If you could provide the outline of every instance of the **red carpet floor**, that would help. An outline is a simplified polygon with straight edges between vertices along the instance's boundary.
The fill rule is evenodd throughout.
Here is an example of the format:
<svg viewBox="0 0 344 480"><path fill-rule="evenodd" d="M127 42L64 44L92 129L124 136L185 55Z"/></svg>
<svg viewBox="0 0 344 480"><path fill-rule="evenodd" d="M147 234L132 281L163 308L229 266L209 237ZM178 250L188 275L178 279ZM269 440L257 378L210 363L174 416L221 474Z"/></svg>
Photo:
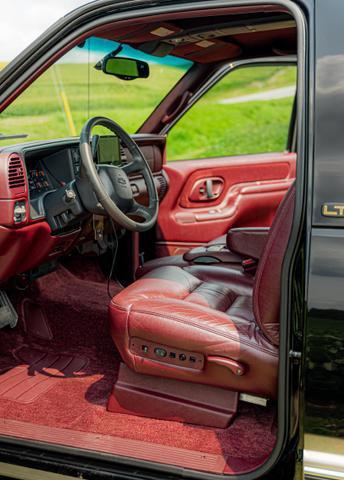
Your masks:
<svg viewBox="0 0 344 480"><path fill-rule="evenodd" d="M7 329L1 331L0 342L0 418L32 423L39 425L114 436L224 456L231 470L238 473L256 467L268 457L273 448L275 440L275 408L271 406L267 408L246 404L240 404L239 412L233 424L228 429L216 429L106 412L106 402L117 374L120 358L108 334L107 315L107 306L109 302L105 280L97 266L91 259L82 259L59 269L35 282L30 291L23 293L9 293L18 307L24 298L30 298L44 308L47 328L43 329L43 335L21 318L15 330ZM111 286L112 294L120 289L114 282ZM76 275L81 265L83 272L82 276Z"/></svg>

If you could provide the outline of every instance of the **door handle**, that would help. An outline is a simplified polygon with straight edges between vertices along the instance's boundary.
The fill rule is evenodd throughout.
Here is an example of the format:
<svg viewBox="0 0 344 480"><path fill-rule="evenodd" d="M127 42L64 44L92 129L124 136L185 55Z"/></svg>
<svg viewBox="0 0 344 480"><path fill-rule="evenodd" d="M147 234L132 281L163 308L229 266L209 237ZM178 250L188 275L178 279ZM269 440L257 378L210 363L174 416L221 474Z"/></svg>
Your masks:
<svg viewBox="0 0 344 480"><path fill-rule="evenodd" d="M224 185L224 180L220 177L212 177L210 178L206 178L200 179L196 181L192 188L189 196L189 200L193 202L207 202L212 201L220 197L223 191Z"/></svg>
<svg viewBox="0 0 344 480"><path fill-rule="evenodd" d="M213 180L211 179L207 179L205 183L206 189L206 196L208 199L212 199L215 196L213 190Z"/></svg>

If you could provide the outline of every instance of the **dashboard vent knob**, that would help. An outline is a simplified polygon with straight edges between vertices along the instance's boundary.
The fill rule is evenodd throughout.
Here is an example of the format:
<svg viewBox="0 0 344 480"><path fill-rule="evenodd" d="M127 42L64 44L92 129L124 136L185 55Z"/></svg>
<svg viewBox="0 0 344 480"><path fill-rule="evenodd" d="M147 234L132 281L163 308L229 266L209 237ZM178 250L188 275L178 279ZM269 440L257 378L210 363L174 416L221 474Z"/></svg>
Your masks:
<svg viewBox="0 0 344 480"><path fill-rule="evenodd" d="M163 199L167 192L168 188L168 184L166 179L162 174L155 178L157 178L158 185L157 186L159 198L160 202Z"/></svg>
<svg viewBox="0 0 344 480"><path fill-rule="evenodd" d="M123 165L127 165L129 163L128 161L124 147L123 147L121 143L120 146L120 151L121 163L122 167Z"/></svg>
<svg viewBox="0 0 344 480"><path fill-rule="evenodd" d="M22 159L17 155L10 155L8 162L8 185L10 189L17 189L17 193L21 192L25 193L25 184L26 184L24 167Z"/></svg>

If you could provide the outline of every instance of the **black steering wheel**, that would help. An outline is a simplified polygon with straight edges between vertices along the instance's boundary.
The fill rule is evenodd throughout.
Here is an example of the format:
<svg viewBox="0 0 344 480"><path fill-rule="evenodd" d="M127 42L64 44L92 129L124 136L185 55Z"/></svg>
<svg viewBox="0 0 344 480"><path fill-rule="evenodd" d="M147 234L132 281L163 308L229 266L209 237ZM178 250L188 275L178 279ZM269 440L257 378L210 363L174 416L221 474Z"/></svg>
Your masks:
<svg viewBox="0 0 344 480"><path fill-rule="evenodd" d="M103 117L93 117L87 121L82 130L80 137L81 171L81 175L86 178L97 198L97 202L94 209L89 208L90 211L95 210L99 213L99 206L103 208L110 217L121 226L131 231L142 232L151 228L157 220L159 200L151 170L141 151L133 139L113 120ZM128 164L119 167L113 165L95 164L91 147L92 129L97 126L105 127L115 134L129 151L133 160ZM128 175L135 172L141 173L146 183L149 200L148 206L140 205L134 198ZM135 220L129 216L137 217L143 220L142 222Z"/></svg>

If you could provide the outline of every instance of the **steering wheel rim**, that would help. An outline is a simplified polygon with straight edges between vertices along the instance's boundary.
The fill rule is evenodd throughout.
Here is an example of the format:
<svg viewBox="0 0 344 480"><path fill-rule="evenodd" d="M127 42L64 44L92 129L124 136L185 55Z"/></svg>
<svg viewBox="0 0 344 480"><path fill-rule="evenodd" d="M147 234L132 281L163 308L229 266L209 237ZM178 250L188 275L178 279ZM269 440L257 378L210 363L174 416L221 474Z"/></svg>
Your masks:
<svg viewBox="0 0 344 480"><path fill-rule="evenodd" d="M157 220L159 200L152 172L143 154L136 143L124 129L116 122L108 118L99 116L90 118L85 124L80 135L81 170L88 180L99 202L107 214L117 223L121 226L131 231L142 232L147 230L153 227ZM113 187L116 191L117 197L123 205L125 211L122 211L108 192L102 180L99 170L94 162L91 145L91 136L93 128L97 126L101 126L106 128L116 135L128 149L133 159L129 164L119 167L107 165L103 165L101 173L109 178ZM129 180L128 175L135 172L142 173L146 184L149 200L148 206L141 205L134 199ZM127 215L132 215L143 218L144 222L138 222Z"/></svg>

